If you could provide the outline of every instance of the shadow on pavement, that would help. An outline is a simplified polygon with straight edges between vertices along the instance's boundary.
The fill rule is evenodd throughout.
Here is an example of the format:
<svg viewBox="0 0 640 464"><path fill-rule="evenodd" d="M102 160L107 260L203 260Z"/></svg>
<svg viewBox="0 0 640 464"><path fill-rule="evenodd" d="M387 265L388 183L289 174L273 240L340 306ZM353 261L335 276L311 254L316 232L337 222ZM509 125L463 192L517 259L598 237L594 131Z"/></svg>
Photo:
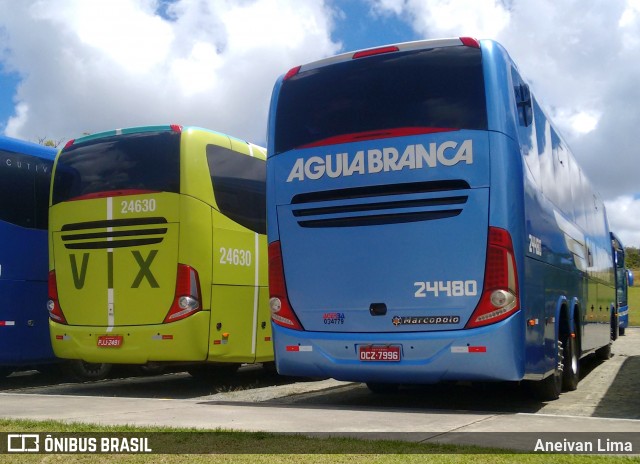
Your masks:
<svg viewBox="0 0 640 464"><path fill-rule="evenodd" d="M630 356L625 360L613 381L604 396L594 411L593 416L600 417L634 419L640 419L640 393L638 387L640 387L640 356Z"/></svg>

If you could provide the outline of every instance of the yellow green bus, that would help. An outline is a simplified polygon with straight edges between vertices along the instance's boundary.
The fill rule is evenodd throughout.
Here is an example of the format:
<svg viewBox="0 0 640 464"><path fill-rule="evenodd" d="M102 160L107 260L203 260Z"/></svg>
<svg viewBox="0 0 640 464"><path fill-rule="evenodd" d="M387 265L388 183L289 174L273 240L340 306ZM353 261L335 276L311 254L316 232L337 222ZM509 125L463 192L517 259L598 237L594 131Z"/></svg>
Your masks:
<svg viewBox="0 0 640 464"><path fill-rule="evenodd" d="M172 125L119 129L69 141L56 157L51 186L49 221L49 308L51 341L56 356L93 363L153 364L165 362L195 363L191 372L203 373L213 365L235 367L243 363L273 362L267 279L265 188L265 149L211 130Z"/></svg>

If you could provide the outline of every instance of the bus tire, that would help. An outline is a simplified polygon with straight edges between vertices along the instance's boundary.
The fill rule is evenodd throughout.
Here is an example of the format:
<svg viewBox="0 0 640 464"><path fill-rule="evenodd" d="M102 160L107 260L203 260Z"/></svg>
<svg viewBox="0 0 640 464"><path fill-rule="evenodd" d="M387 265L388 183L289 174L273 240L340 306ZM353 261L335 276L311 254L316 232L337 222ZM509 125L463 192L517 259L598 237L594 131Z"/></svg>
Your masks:
<svg viewBox="0 0 640 464"><path fill-rule="evenodd" d="M530 382L529 387L532 394L535 398L541 401L552 401L558 399L562 390L563 382L564 354L564 350L562 340L557 341L558 358L554 372L542 380Z"/></svg>
<svg viewBox="0 0 640 464"><path fill-rule="evenodd" d="M106 363L91 363L80 360L71 360L66 363L66 368L71 377L79 381L90 381L101 380L107 377L113 365Z"/></svg>
<svg viewBox="0 0 640 464"><path fill-rule="evenodd" d="M366 385L367 387L372 393L384 395L397 393L399 388L398 384L387 383L367 382Z"/></svg>
<svg viewBox="0 0 640 464"><path fill-rule="evenodd" d="M619 336L624 336L625 334L625 327L619 327Z"/></svg>
<svg viewBox="0 0 640 464"><path fill-rule="evenodd" d="M579 345L577 337L574 335L570 335L565 338L564 347L563 358L562 389L565 391L572 391L576 390L580 379L580 366Z"/></svg>

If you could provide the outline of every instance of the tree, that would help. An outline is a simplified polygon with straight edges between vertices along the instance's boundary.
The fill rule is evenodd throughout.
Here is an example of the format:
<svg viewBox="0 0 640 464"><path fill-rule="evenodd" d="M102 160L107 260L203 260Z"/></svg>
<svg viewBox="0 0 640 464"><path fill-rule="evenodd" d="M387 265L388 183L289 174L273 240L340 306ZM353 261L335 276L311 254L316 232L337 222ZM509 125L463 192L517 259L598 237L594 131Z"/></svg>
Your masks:
<svg viewBox="0 0 640 464"><path fill-rule="evenodd" d="M57 148L64 140L64 139L53 140L46 137L38 137L37 142L38 144L49 147Z"/></svg>
<svg viewBox="0 0 640 464"><path fill-rule="evenodd" d="M636 269L640 269L640 249L633 247L625 247L625 264L627 268Z"/></svg>

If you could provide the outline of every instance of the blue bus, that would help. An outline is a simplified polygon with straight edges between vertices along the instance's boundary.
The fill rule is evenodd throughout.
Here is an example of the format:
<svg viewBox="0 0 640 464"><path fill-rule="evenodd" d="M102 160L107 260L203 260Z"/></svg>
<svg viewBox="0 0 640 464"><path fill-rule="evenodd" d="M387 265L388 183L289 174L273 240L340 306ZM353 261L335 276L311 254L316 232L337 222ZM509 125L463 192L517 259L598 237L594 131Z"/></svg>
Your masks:
<svg viewBox="0 0 640 464"><path fill-rule="evenodd" d="M49 336L47 301L48 250L47 244L48 202L51 172L56 149L11 138L0 136L0 378L27 366L43 367L55 360Z"/></svg>
<svg viewBox="0 0 640 464"><path fill-rule="evenodd" d="M592 353L608 359L616 320L613 258L605 207L507 52L495 41L457 38L405 43L343 54L293 68L275 83L269 117L267 173L267 209L270 293L276 365L280 374L365 382L374 393L395 390L398 385L459 381L527 381L536 397L548 401L578 386L581 358Z"/></svg>
<svg viewBox="0 0 640 464"><path fill-rule="evenodd" d="M619 335L624 335L629 323L628 290L628 286L633 286L633 275L632 271L626 268L625 255L624 247L617 235L612 232L611 237L615 270L616 296L616 304L618 316L618 327Z"/></svg>

